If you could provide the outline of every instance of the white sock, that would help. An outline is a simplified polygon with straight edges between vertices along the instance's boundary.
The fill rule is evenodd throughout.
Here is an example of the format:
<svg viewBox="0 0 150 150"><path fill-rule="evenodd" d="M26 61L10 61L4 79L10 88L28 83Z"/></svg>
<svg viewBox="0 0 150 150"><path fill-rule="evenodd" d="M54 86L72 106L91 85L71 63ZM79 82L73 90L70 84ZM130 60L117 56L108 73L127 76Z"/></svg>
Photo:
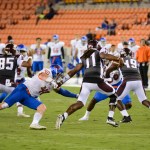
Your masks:
<svg viewBox="0 0 150 150"><path fill-rule="evenodd" d="M109 111L108 117L109 117L113 118L114 114L114 111Z"/></svg>
<svg viewBox="0 0 150 150"><path fill-rule="evenodd" d="M91 112L92 111L87 111L87 109L84 116L86 117L90 117L89 116Z"/></svg>
<svg viewBox="0 0 150 150"><path fill-rule="evenodd" d="M121 116L129 116L128 112L125 110L123 110L119 112L123 115Z"/></svg>
<svg viewBox="0 0 150 150"><path fill-rule="evenodd" d="M9 105L8 104L4 102L4 103L1 104L1 109L4 109L9 107Z"/></svg>
<svg viewBox="0 0 150 150"><path fill-rule="evenodd" d="M30 124L38 124L42 117L42 114L38 112L35 112L32 123Z"/></svg>
<svg viewBox="0 0 150 150"><path fill-rule="evenodd" d="M23 108L24 107L20 106L16 108L18 109L17 110L19 114L23 114Z"/></svg>
<svg viewBox="0 0 150 150"><path fill-rule="evenodd" d="M66 120L68 116L68 113L66 112L63 114L65 118Z"/></svg>

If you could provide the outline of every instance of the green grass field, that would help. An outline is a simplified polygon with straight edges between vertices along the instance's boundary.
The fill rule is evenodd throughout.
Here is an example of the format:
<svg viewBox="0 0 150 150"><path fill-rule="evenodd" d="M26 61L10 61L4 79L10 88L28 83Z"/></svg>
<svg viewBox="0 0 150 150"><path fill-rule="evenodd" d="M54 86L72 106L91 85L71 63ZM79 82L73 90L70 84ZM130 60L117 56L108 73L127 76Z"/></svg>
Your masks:
<svg viewBox="0 0 150 150"><path fill-rule="evenodd" d="M135 95L131 94L133 101L133 105L132 110L128 111L132 117L133 122L128 124L120 124L120 127L116 128L106 124L106 120L108 112L108 102L107 100L97 104L95 108L91 114L89 121L79 122L78 119L83 116L86 109L86 107L76 112L67 119L62 126L61 130L55 130L55 124L56 118L58 114L63 112L67 109L69 105L76 101L76 99L66 98L53 92L50 94L41 95L41 99L46 106L47 106L47 110L42 120L41 121L41 125L47 126L47 130L35 131L37 130L30 130L29 127L33 117L34 111L24 107L25 112L31 115L31 118L20 118L16 116L16 106L13 106L12 108L4 110L0 112L0 150L149 150L150 148L149 144L150 136L150 115L149 110L140 104L137 99ZM117 109L114 117L118 122L122 117ZM76 93L79 93L79 88L70 88L66 88ZM146 92L149 99L150 97L150 92ZM94 93L92 93L89 99L90 100Z"/></svg>

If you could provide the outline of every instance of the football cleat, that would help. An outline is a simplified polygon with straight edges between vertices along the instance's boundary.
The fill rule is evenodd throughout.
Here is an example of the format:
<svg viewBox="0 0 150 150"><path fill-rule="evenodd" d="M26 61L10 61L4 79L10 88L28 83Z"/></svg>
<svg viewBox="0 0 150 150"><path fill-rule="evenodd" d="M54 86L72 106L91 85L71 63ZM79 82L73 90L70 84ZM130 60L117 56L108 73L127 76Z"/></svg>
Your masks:
<svg viewBox="0 0 150 150"><path fill-rule="evenodd" d="M30 129L41 130L46 130L46 127L44 126L42 126L38 124L31 124L30 127Z"/></svg>
<svg viewBox="0 0 150 150"><path fill-rule="evenodd" d="M119 125L119 124L115 122L113 118L109 117L108 118L106 122L108 124L114 127L118 127Z"/></svg>
<svg viewBox="0 0 150 150"><path fill-rule="evenodd" d="M31 116L24 113L18 113L17 115L18 117L22 117L29 118Z"/></svg>
<svg viewBox="0 0 150 150"><path fill-rule="evenodd" d="M55 126L56 129L60 129L60 128L63 123L63 122L65 119L64 115L59 114L57 117L56 123Z"/></svg>
<svg viewBox="0 0 150 150"><path fill-rule="evenodd" d="M89 120L89 117L85 116L83 116L83 117L78 120L81 121L85 121Z"/></svg>
<svg viewBox="0 0 150 150"><path fill-rule="evenodd" d="M128 123L132 121L131 117L129 116L124 116L122 120L119 122L124 123Z"/></svg>

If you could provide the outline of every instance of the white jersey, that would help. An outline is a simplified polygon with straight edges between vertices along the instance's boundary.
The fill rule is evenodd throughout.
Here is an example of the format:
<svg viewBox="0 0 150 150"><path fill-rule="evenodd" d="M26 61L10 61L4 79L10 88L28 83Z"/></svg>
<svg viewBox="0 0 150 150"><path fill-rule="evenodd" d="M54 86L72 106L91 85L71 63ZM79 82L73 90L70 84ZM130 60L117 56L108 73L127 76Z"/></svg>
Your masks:
<svg viewBox="0 0 150 150"><path fill-rule="evenodd" d="M120 44L119 42L117 48L119 52L124 48L123 45L122 41Z"/></svg>
<svg viewBox="0 0 150 150"><path fill-rule="evenodd" d="M135 46L129 46L129 48L132 52L132 58L136 59L136 54L137 50L141 47L137 45L133 45Z"/></svg>
<svg viewBox="0 0 150 150"><path fill-rule="evenodd" d="M3 51L1 51L5 48L5 44L4 43L0 43L0 54L3 54Z"/></svg>
<svg viewBox="0 0 150 150"><path fill-rule="evenodd" d="M31 78L31 80L27 80L22 84L26 85L26 86L28 89L31 95L31 96L36 97L37 97L42 94L45 93L49 93L52 89L53 91L53 85L50 83L43 80L39 78L39 74L42 73L43 73L49 76L50 77L52 77L52 73L51 73L50 69L44 68L44 69Z"/></svg>
<svg viewBox="0 0 150 150"><path fill-rule="evenodd" d="M87 43L83 45L81 41L82 40L79 40L76 46L76 48L78 51L77 57L79 58L79 62L81 62L80 56L81 57L83 55L85 50L87 50Z"/></svg>
<svg viewBox="0 0 150 150"><path fill-rule="evenodd" d="M40 49L39 47L38 49L36 44L32 44L30 48L31 50L35 50L36 52L37 53L33 54L33 61L44 61L44 55L42 55L41 51L46 50L46 45L42 44L40 44Z"/></svg>
<svg viewBox="0 0 150 150"><path fill-rule="evenodd" d="M47 46L51 49L51 54L50 55L51 57L56 56L61 56L61 48L64 47L65 44L63 44L65 43L60 41L56 43L54 42L49 42Z"/></svg>
<svg viewBox="0 0 150 150"><path fill-rule="evenodd" d="M108 44L102 45L100 40L97 45L98 45L102 48L110 49L111 45L112 44Z"/></svg>
<svg viewBox="0 0 150 150"><path fill-rule="evenodd" d="M108 54L110 54L114 56L119 57L120 55L118 51L117 50L113 52L111 51L109 51Z"/></svg>
<svg viewBox="0 0 150 150"><path fill-rule="evenodd" d="M75 56L76 46L79 40L75 39L73 41L72 39L70 43L71 45L71 49L73 58Z"/></svg>
<svg viewBox="0 0 150 150"><path fill-rule="evenodd" d="M109 52L109 50L107 48L103 47L102 49L101 47L100 53L103 53L108 54Z"/></svg>
<svg viewBox="0 0 150 150"><path fill-rule="evenodd" d="M18 66L15 77L15 80L20 80L25 77L25 74L27 70L27 67ZM28 61L28 56L26 55L27 56L20 55L18 58L18 60Z"/></svg>

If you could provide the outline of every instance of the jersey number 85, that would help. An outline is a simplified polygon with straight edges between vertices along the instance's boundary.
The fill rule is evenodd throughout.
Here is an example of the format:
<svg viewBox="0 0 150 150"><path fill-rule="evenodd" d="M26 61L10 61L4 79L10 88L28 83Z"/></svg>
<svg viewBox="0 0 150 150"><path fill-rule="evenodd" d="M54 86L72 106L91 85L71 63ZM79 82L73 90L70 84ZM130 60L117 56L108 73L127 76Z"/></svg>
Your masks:
<svg viewBox="0 0 150 150"><path fill-rule="evenodd" d="M8 70L12 70L14 65L14 58L0 58L0 70L7 69Z"/></svg>

